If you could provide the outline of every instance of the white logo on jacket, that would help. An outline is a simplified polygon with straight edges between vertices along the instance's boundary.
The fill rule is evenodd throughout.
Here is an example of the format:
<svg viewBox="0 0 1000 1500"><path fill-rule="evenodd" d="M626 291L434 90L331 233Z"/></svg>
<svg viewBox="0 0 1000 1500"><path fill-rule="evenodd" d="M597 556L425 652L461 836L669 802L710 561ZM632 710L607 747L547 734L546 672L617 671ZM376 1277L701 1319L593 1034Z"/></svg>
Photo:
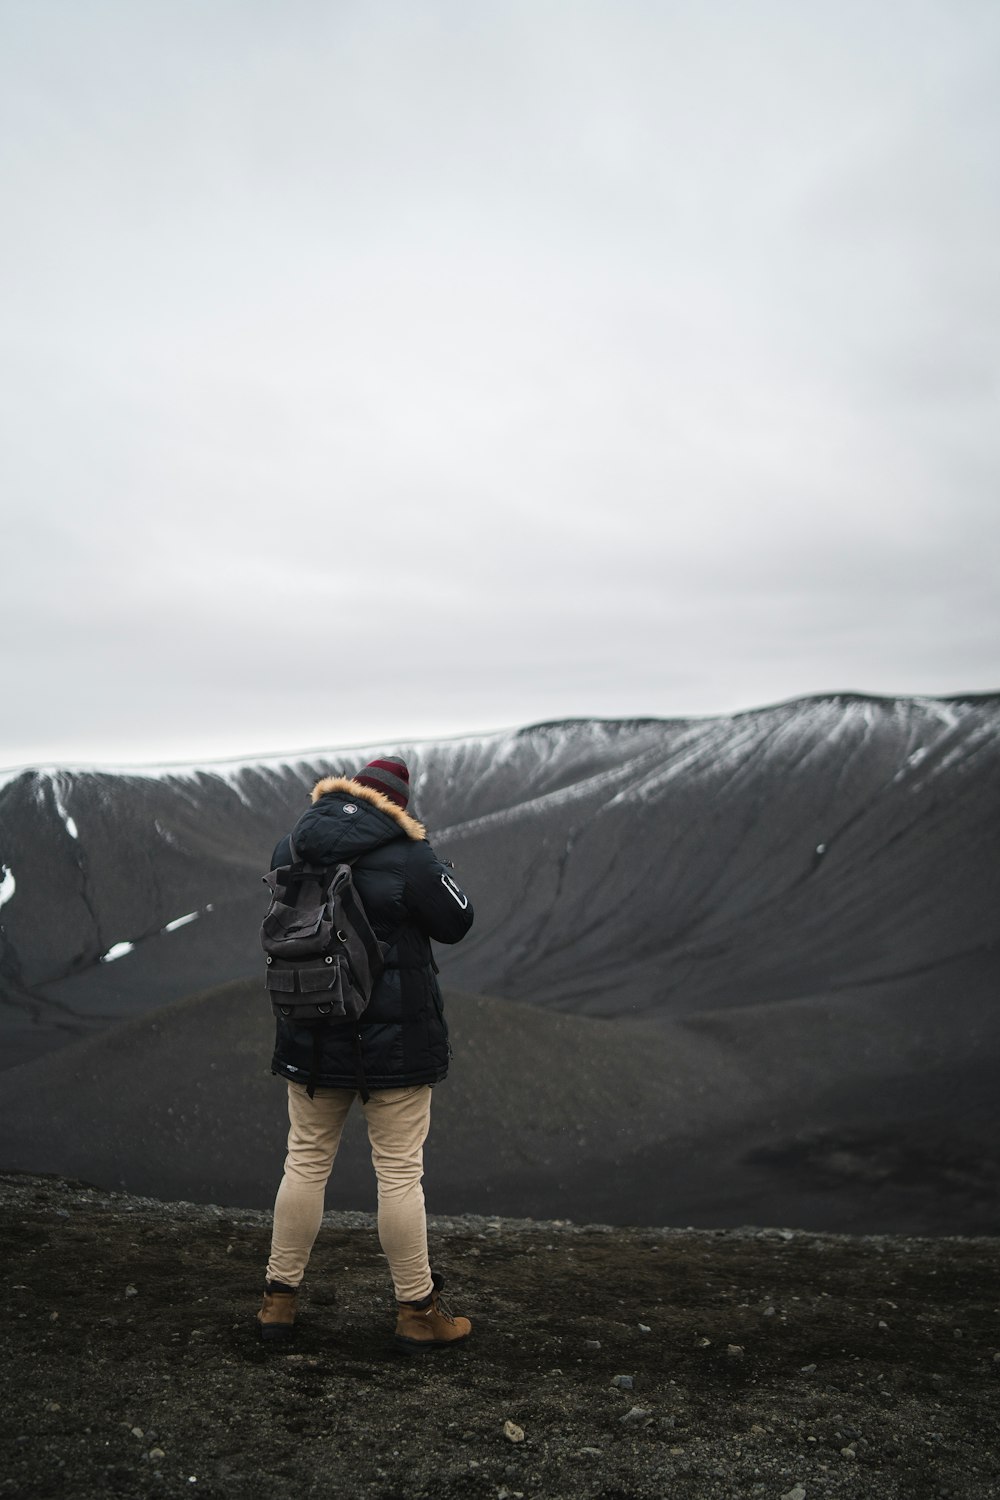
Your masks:
<svg viewBox="0 0 1000 1500"><path fill-rule="evenodd" d="M444 873L441 876L441 882L452 897L462 909L466 909L469 903L468 898L453 879L448 874Z"/></svg>

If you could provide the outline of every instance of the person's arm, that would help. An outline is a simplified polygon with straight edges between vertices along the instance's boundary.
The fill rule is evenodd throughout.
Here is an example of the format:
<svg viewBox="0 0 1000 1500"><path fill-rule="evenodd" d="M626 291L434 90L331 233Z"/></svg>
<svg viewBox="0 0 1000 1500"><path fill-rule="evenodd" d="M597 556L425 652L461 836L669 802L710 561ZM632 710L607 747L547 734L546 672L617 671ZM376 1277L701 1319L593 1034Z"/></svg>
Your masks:
<svg viewBox="0 0 1000 1500"><path fill-rule="evenodd" d="M458 884L450 868L438 859L429 843L422 841L411 844L408 853L403 898L404 905L430 938L438 942L453 944L461 940L472 926L474 913L470 900Z"/></svg>

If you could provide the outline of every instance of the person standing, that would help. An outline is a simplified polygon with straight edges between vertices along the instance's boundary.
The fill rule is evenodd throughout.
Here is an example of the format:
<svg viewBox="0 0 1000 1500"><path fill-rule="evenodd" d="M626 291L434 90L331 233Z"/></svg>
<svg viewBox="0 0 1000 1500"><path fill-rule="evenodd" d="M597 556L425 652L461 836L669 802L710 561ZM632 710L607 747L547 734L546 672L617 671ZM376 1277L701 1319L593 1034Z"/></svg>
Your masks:
<svg viewBox="0 0 1000 1500"><path fill-rule="evenodd" d="M389 756L373 760L353 776L320 779L312 791L311 806L273 852L272 869L296 860L326 866L351 861L354 884L380 943L388 945L385 969L359 1022L343 1020L303 1024L277 1017L272 1072L287 1081L290 1128L284 1172L275 1201L271 1249L258 1323L262 1339L288 1338L294 1330L296 1299L322 1219L326 1186L351 1104L360 1093L378 1186L378 1234L390 1268L398 1309L394 1340L406 1352L420 1352L460 1343L472 1333L469 1319L452 1315L441 1296L444 1278L429 1265L423 1188L423 1146L429 1127L432 1087L446 1077L450 1052L447 1027L430 942L460 942L474 922L471 902L427 840L426 830L408 811L409 771L403 759Z"/></svg>

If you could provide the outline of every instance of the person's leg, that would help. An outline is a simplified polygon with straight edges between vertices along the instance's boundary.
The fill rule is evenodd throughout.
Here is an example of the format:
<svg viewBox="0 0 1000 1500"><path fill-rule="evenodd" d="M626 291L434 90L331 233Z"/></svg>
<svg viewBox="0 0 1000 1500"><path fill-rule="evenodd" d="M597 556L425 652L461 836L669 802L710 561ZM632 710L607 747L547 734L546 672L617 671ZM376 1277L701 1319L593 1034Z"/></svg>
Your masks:
<svg viewBox="0 0 1000 1500"><path fill-rule="evenodd" d="M422 1188L423 1146L429 1126L431 1088L427 1085L374 1093L365 1107L374 1164L378 1181L378 1225L380 1241L390 1267L398 1305L395 1344L405 1353L415 1353L447 1346L466 1340L472 1331L468 1318L453 1316L439 1294L445 1280L439 1272L431 1273L428 1259L424 1197Z"/></svg>
<svg viewBox="0 0 1000 1500"><path fill-rule="evenodd" d="M378 1228L380 1243L388 1261L398 1302L420 1301L431 1293L433 1286L428 1257L424 1195L422 1190L423 1146L429 1128L431 1087L425 1085L374 1092L364 1107L378 1185Z"/></svg>
<svg viewBox="0 0 1000 1500"><path fill-rule="evenodd" d="M336 1155L344 1125L355 1093L348 1089L317 1090L311 1099L304 1086L288 1082L289 1134L284 1173L275 1201L271 1251L266 1274L268 1283L277 1282L287 1288L298 1289L322 1220L326 1184Z"/></svg>

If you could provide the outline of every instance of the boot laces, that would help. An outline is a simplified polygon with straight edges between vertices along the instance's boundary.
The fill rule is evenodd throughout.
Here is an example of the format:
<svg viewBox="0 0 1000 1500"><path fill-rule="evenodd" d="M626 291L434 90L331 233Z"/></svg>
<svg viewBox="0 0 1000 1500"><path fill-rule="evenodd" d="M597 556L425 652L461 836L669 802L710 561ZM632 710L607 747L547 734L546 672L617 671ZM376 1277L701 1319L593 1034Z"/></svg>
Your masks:
<svg viewBox="0 0 1000 1500"><path fill-rule="evenodd" d="M455 1322L455 1317L448 1304L441 1293L436 1292L432 1305L438 1313L439 1313L449 1322Z"/></svg>

